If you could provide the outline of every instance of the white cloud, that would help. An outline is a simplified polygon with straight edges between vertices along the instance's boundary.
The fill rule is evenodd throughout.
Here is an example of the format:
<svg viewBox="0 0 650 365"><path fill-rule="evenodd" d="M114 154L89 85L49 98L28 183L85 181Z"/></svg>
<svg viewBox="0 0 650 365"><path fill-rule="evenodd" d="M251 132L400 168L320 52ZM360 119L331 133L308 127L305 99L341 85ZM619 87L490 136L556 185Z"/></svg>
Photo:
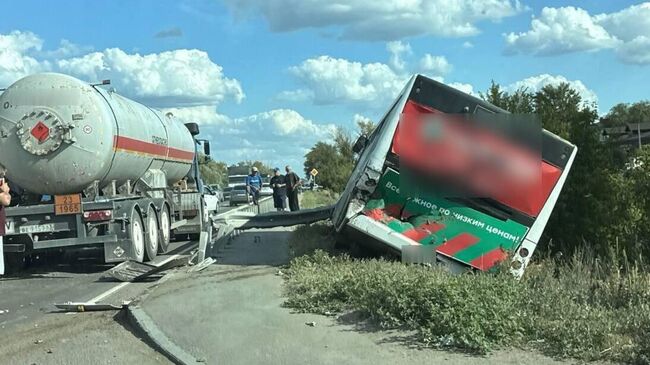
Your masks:
<svg viewBox="0 0 650 365"><path fill-rule="evenodd" d="M589 51L615 47L618 41L613 37L584 10L580 8L570 7L552 8L544 7L539 18L533 18L531 25L531 30L523 33L510 33L506 35L506 51L514 53L531 53L537 55L550 55L578 51Z"/></svg>
<svg viewBox="0 0 650 365"><path fill-rule="evenodd" d="M222 67L212 62L205 51L184 49L144 55L129 54L118 48L112 48L79 57L59 60L57 64L59 70L90 81L110 79L120 92L126 95L155 106L218 104L228 97L239 102L244 98L244 93L238 81L224 76Z"/></svg>
<svg viewBox="0 0 650 365"><path fill-rule="evenodd" d="M474 95L473 87L471 84L463 83L454 82L447 84L447 85L466 93L472 95Z"/></svg>
<svg viewBox="0 0 650 365"><path fill-rule="evenodd" d="M399 71L403 71L405 67L405 63L402 58L402 54L410 55L412 52L410 44L399 41L393 41L387 43L387 49L391 56L389 65L395 70Z"/></svg>
<svg viewBox="0 0 650 365"><path fill-rule="evenodd" d="M592 90L586 87L582 81L578 80L568 80L565 76L557 75L542 74L533 76L516 82L504 87L504 91L513 92L521 88L525 88L530 92L535 92L540 90L547 85L557 85L563 83L567 83L578 92L585 103L597 103L598 99L596 93Z"/></svg>
<svg viewBox="0 0 650 365"><path fill-rule="evenodd" d="M362 123L372 122L372 119L368 117L364 116L360 114L355 114L353 117L353 122L355 126L359 124L357 123L364 122Z"/></svg>
<svg viewBox="0 0 650 365"><path fill-rule="evenodd" d="M572 7L550 8L543 8L539 18L534 18L531 23L531 29L521 33L511 33L504 35L506 42L506 53L526 53L536 55L550 55L583 51L595 51L605 49L614 49L621 61L634 64L650 64L650 46L647 39L650 35L650 1L640 4L634 5L617 12L592 15L583 9Z"/></svg>
<svg viewBox="0 0 650 365"><path fill-rule="evenodd" d="M283 91L278 94L277 99L282 101L299 102L306 101L310 100L314 98L314 94L311 90L303 89L293 90Z"/></svg>
<svg viewBox="0 0 650 365"><path fill-rule="evenodd" d="M319 139L329 138L334 129L334 125L318 125L312 121L305 118L296 111L289 109L278 109L253 115L243 118L238 118L233 120L234 125L249 128L260 133L265 138L271 135L284 137L288 136L301 137L307 137Z"/></svg>
<svg viewBox="0 0 650 365"><path fill-rule="evenodd" d="M226 0L238 17L252 13L261 13L267 20L272 31L283 32L307 28L328 28L333 27L340 30L340 38L360 40L396 40L413 36L428 35L454 37L469 36L479 33L477 23L484 21L497 22L506 17L512 16L524 10L518 0L413 0L391 1L362 0L334 1L326 2L319 0Z"/></svg>
<svg viewBox="0 0 650 365"><path fill-rule="evenodd" d="M641 4L631 6L618 12L607 14L601 14L594 16L595 21L606 29L612 35L626 42L631 41L640 36L650 34L650 2L646 2Z"/></svg>
<svg viewBox="0 0 650 365"><path fill-rule="evenodd" d="M437 76L446 74L450 72L452 68L452 66L447 60L444 56L433 56L427 53L421 58L419 66L421 72L429 75L433 75Z"/></svg>
<svg viewBox="0 0 650 365"><path fill-rule="evenodd" d="M422 57L417 65L410 66L402 60L401 55L405 53L412 53L409 43L395 42L389 42L386 49L390 54L389 64L379 63L363 63L327 56L322 56L305 60L300 65L289 68L289 72L296 77L301 88L281 92L277 99L292 101L311 101L317 105L340 104L348 104L357 109L361 108L365 111L383 109L397 96L413 73L421 73L437 81L446 83L442 75L451 71L452 66L444 56L434 56L430 54L426 54ZM452 82L447 84L469 94L473 94L473 88L471 84Z"/></svg>
<svg viewBox="0 0 650 365"><path fill-rule="evenodd" d="M259 160L273 165L282 166L289 164L295 166L298 171L302 170L303 155L318 141L330 139L336 127L332 124L317 123L306 118L293 109L276 109L239 118L231 118L218 113L214 107L207 106L193 107L169 108L164 112L171 112L183 122L198 122L201 126L201 137L213 140L212 151L213 158L231 163L246 160Z"/></svg>
<svg viewBox="0 0 650 365"><path fill-rule="evenodd" d="M89 46L84 46L76 44L66 39L61 39L58 49L46 51L41 52L42 56L46 58L58 59L65 58L73 57L77 56L91 52L93 48Z"/></svg>
<svg viewBox="0 0 650 365"><path fill-rule="evenodd" d="M211 105L201 105L203 106L182 107L164 108L160 110L164 113L172 113L177 118L183 121L184 123L193 122L197 123L203 126L216 125L224 125L228 123L230 119L227 116L217 113L216 108Z"/></svg>
<svg viewBox="0 0 650 365"><path fill-rule="evenodd" d="M624 62L632 64L645 65L650 65L650 36L639 36L628 42L627 42L618 49L618 55L620 59Z"/></svg>
<svg viewBox="0 0 650 365"><path fill-rule="evenodd" d="M398 74L387 65L382 63L370 63L364 64L340 58L335 58L328 56L321 56L303 61L300 65L291 67L290 71L305 88L294 92L310 97L317 104L353 103L357 102L370 103L389 100L395 97L404 85L409 76Z"/></svg>
<svg viewBox="0 0 650 365"><path fill-rule="evenodd" d="M0 87L6 87L18 79L33 73L49 70L49 63L39 61L30 54L39 52L42 48L43 42L38 36L30 32L14 31L8 34L0 34Z"/></svg>
<svg viewBox="0 0 650 365"><path fill-rule="evenodd" d="M463 41L462 47L467 49L475 47L474 46L474 44L472 42L466 41L464 43Z"/></svg>

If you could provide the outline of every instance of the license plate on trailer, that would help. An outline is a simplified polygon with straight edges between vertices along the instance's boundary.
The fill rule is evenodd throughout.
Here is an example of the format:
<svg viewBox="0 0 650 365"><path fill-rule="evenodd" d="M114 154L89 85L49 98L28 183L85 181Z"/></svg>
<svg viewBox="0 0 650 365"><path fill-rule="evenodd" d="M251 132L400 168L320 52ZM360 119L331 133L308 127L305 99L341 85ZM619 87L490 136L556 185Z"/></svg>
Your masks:
<svg viewBox="0 0 650 365"><path fill-rule="evenodd" d="M68 195L55 195L54 199L55 211L55 215L65 215L76 214L81 213L81 194L70 194Z"/></svg>
<svg viewBox="0 0 650 365"><path fill-rule="evenodd" d="M33 233L50 232L54 231L54 224L44 224L42 225L30 225L20 226L19 229L19 233L24 234L29 233Z"/></svg>

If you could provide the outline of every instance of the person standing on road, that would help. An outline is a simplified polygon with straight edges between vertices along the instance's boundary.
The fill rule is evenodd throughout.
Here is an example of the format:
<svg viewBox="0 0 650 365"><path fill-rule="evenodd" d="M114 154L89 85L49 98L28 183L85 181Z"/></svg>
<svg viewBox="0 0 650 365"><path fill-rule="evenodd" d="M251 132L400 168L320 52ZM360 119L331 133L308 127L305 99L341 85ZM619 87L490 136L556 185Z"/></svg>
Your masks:
<svg viewBox="0 0 650 365"><path fill-rule="evenodd" d="M296 173L292 171L291 167L288 164L285 168L286 173L285 177L287 186L287 193L289 204L290 211L297 211L301 208L299 208L298 192L300 183L300 179Z"/></svg>
<svg viewBox="0 0 650 365"><path fill-rule="evenodd" d="M270 185L273 189L273 193L274 207L279 211L284 211L286 207L287 189L287 182L284 176L280 174L280 169L276 167L273 171L274 171L274 176L270 180Z"/></svg>
<svg viewBox="0 0 650 365"><path fill-rule="evenodd" d="M246 186L247 192L251 195L253 200L252 204L258 205L259 198L262 185L262 179L260 175L257 167L253 166L252 169L251 174L247 176L246 181Z"/></svg>
<svg viewBox="0 0 650 365"><path fill-rule="evenodd" d="M0 166L0 275L4 275L5 268L4 267L3 239L5 233L6 221L6 214L5 207L11 204L11 200L10 189L8 184L5 179L6 169Z"/></svg>

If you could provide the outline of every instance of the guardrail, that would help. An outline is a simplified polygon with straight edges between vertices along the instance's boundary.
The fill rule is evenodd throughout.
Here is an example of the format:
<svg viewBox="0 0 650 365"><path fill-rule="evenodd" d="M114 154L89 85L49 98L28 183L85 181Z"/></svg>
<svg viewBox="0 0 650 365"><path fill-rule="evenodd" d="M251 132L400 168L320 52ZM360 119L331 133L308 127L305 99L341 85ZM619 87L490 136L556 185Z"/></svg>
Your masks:
<svg viewBox="0 0 650 365"><path fill-rule="evenodd" d="M265 213L273 210L273 202L272 197L265 197L259 200L258 205L243 205L234 209L232 209L226 212L220 213L215 216L218 218L225 217L232 214L237 213L252 213L256 214Z"/></svg>
<svg viewBox="0 0 650 365"><path fill-rule="evenodd" d="M273 210L273 202L272 197L266 197L259 200L258 205L245 205L210 217L209 221L212 225L200 234L199 242L199 246L197 258L199 263L206 259L206 254L213 252L226 243L230 238L235 229L232 225L228 224L227 217L231 215L246 216L251 217L257 214L265 213Z"/></svg>

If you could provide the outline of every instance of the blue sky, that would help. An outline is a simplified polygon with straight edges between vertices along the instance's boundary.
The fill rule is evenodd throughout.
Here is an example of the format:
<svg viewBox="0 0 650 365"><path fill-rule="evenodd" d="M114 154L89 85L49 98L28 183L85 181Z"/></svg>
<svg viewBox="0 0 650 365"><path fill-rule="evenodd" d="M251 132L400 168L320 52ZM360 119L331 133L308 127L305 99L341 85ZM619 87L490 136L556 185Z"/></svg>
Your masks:
<svg viewBox="0 0 650 365"><path fill-rule="evenodd" d="M404 0L400 1L359 0L339 1L296 0L100 1L71 0L63 2L27 1L13 2L6 13L20 15L4 17L0 25L0 87L5 87L26 74L44 71L65 72L86 80L111 78L118 92L153 106L168 109L181 118L198 120L203 126L204 133L212 139L214 158L232 162L246 158L261 159L272 165L290 163L301 167L303 154L317 140L327 138L335 125L343 125L353 132L355 119L378 119L411 73L420 72L474 94L486 89L492 79L511 90L521 85L534 90L548 83L570 81L586 99L597 102L601 115L617 103L647 99L650 82L650 3L623 1Z"/></svg>

